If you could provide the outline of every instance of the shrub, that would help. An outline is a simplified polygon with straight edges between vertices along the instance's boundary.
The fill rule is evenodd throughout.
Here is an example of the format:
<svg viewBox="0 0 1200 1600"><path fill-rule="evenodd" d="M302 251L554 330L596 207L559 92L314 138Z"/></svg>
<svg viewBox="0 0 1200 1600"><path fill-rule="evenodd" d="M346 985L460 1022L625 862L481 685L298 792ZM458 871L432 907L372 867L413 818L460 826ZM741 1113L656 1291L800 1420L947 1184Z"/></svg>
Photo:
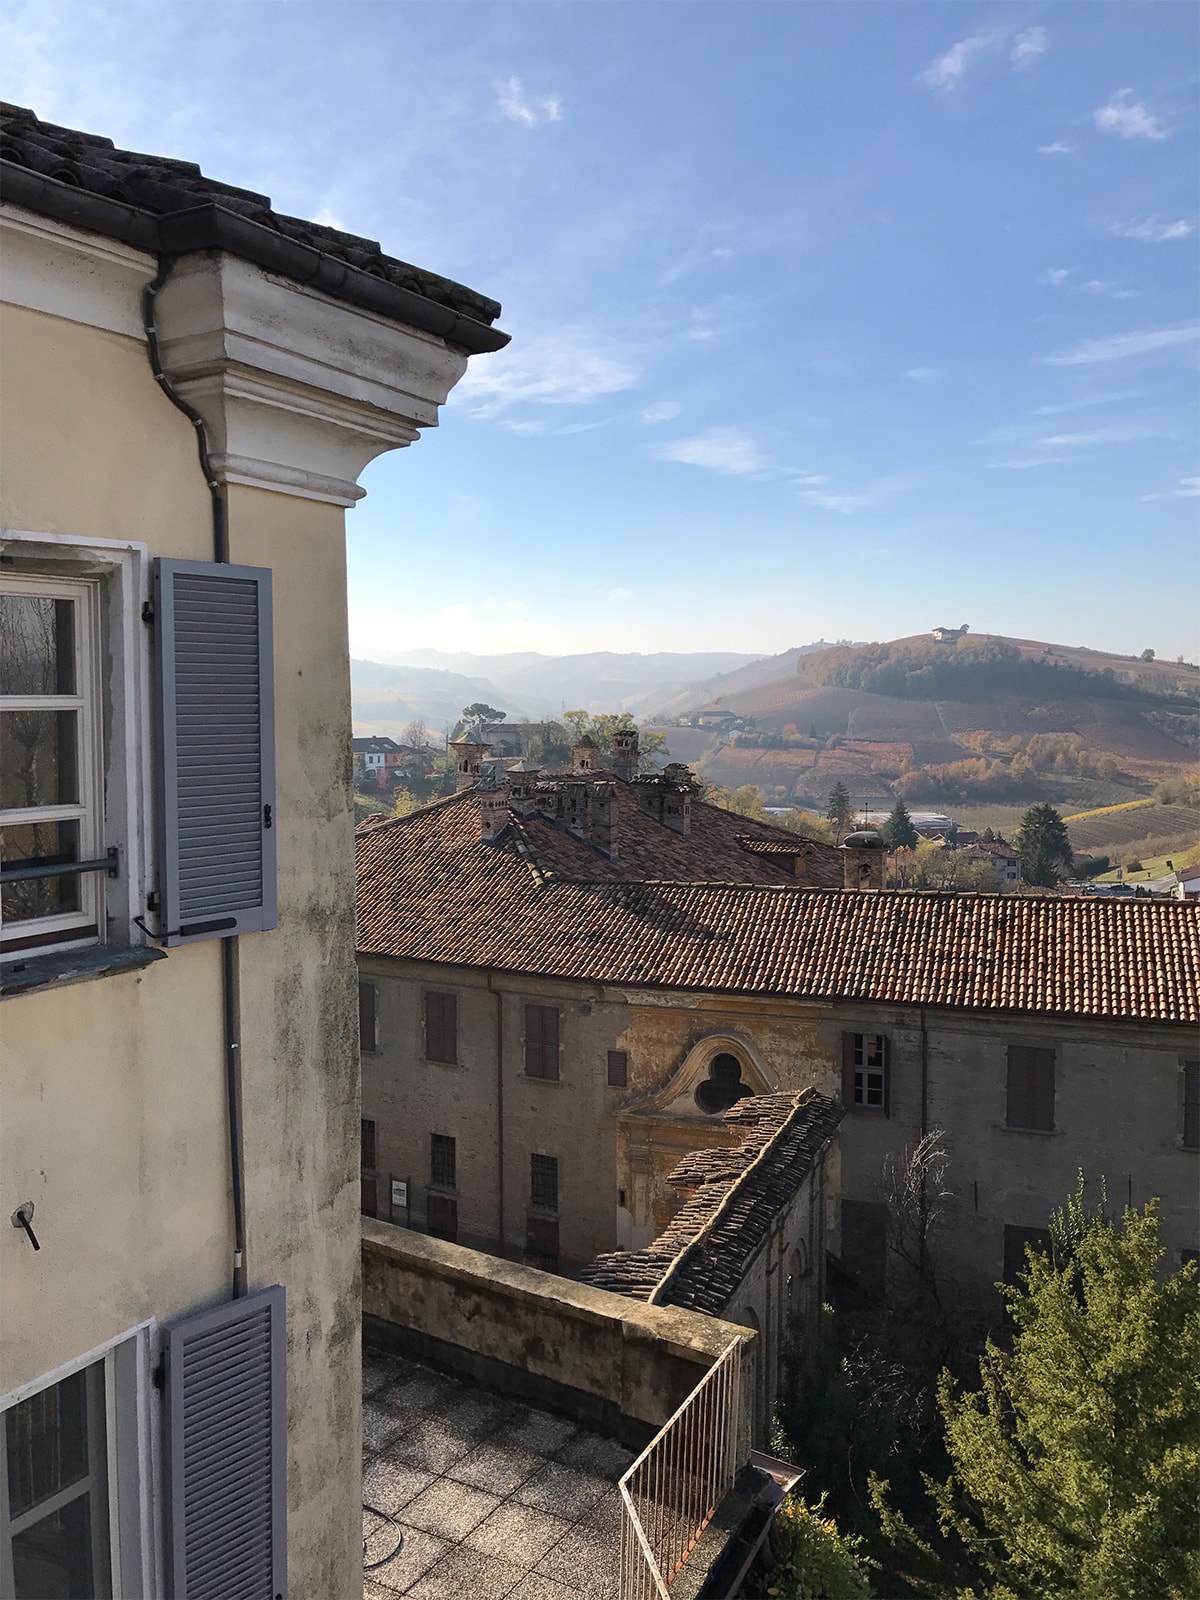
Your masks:
<svg viewBox="0 0 1200 1600"><path fill-rule="evenodd" d="M1125 863L1125 870L1136 872L1144 870L1142 860L1134 858Z"/></svg>
<svg viewBox="0 0 1200 1600"><path fill-rule="evenodd" d="M824 1515L825 1494L811 1507L799 1498L787 1500L779 1511L772 1535L777 1559L765 1580L759 1580L758 1594L784 1600L869 1600L871 1589L864 1569L868 1559L860 1554L861 1538L842 1534L834 1521Z"/></svg>

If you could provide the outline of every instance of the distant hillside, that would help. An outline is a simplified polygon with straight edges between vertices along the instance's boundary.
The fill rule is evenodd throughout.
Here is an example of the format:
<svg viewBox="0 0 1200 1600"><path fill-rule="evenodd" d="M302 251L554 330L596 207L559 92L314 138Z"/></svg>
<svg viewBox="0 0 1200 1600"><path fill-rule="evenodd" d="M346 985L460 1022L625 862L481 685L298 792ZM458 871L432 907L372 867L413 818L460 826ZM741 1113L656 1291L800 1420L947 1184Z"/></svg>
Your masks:
<svg viewBox="0 0 1200 1600"><path fill-rule="evenodd" d="M858 793L883 798L899 794L918 804L980 808L990 801L1007 808L1045 798L1072 811L1112 805L1150 794L1156 784L1186 772L1200 760L1200 721L1196 712L1200 675L1196 668L1020 639L968 635L939 646L926 636L858 647L837 647L797 657L794 669L770 682L720 696L720 706L752 722L752 731L706 756L704 779L727 787L755 782L769 799L820 803L838 778ZM1147 817L1151 825L1179 820Z"/></svg>
<svg viewBox="0 0 1200 1600"><path fill-rule="evenodd" d="M725 672L654 707L654 714L660 716L684 716L705 705L726 707L730 697L766 686L795 672L801 657L831 648L825 640L794 648L775 656L753 659L747 664Z"/></svg>
<svg viewBox="0 0 1200 1600"><path fill-rule="evenodd" d="M463 706L483 700L515 718L528 714L525 707L502 692L491 680L451 672L418 667L391 666L373 662L351 660L352 713L355 735L386 735L399 739L403 727L419 717L431 728L441 732L458 720Z"/></svg>

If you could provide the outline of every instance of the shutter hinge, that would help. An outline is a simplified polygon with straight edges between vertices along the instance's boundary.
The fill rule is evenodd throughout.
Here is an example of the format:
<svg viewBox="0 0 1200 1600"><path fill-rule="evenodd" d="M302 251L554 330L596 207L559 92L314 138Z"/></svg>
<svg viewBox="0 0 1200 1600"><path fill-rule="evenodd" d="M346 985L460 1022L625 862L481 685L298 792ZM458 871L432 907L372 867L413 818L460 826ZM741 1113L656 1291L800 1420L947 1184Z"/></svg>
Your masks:
<svg viewBox="0 0 1200 1600"><path fill-rule="evenodd" d="M161 1354L152 1372L152 1380L154 1387L161 1393L165 1392L166 1374L165 1356Z"/></svg>
<svg viewBox="0 0 1200 1600"><path fill-rule="evenodd" d="M141 609L141 619L143 623L149 626L153 626L155 621L155 613L153 605L150 601L145 601Z"/></svg>
<svg viewBox="0 0 1200 1600"><path fill-rule="evenodd" d="M263 827L267 830L271 829L273 825L273 807L269 804L265 804L263 810Z"/></svg>

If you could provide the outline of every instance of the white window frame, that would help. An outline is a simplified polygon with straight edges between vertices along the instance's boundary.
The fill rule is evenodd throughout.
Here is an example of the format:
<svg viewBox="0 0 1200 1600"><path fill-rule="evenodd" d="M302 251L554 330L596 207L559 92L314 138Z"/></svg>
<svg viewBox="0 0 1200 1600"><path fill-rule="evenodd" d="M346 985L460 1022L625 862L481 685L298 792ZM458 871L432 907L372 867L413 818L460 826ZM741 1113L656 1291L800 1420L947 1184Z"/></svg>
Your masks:
<svg viewBox="0 0 1200 1600"><path fill-rule="evenodd" d="M888 1101L888 1040L885 1034L853 1033L854 1103L857 1109L878 1112L885 1111ZM877 1079L878 1103L869 1098L874 1087L872 1079Z"/></svg>
<svg viewBox="0 0 1200 1600"><path fill-rule="evenodd" d="M99 700L100 596L97 579L73 580L50 576L0 571L0 587L5 593L73 602L75 619L72 640L75 691L71 694L0 695L0 712L70 712L77 718L76 761L77 802L49 803L0 811L0 827L13 827L41 822L73 822L78 824L78 860L94 859L103 853L103 775L101 765L101 708ZM22 950L4 952L9 958L24 956L40 948L71 949L98 941L104 926L104 873L86 872L77 875L78 910L0 924L0 942L9 937L32 941ZM81 931L76 939L61 937L75 927Z"/></svg>
<svg viewBox="0 0 1200 1600"><path fill-rule="evenodd" d="M162 1546L162 1511L158 1436L152 1378L153 1356L158 1340L158 1323L150 1318L0 1398L0 1418L15 1405L89 1367L102 1364L109 1559L111 1570L109 1594L124 1600L152 1600L159 1592L160 1563L157 1555ZM12 1593L11 1548L7 1539L0 1541L0 1593ZM6 1462L0 1459L0 1488L7 1504Z"/></svg>
<svg viewBox="0 0 1200 1600"><path fill-rule="evenodd" d="M147 546L142 542L7 529L0 531L3 584L44 593L56 587L62 595L80 585L91 595L91 647L88 667L94 700L88 780L93 785L94 807L90 844L80 837L81 859L97 858L113 845L119 851L117 879L111 881L103 872L80 875L82 895L95 897L97 935L0 953L4 965L97 944L125 947L145 945L147 937L133 919L145 911L145 888L154 881L148 820L152 815L150 633L141 616L149 597L151 565ZM13 925L13 935L52 930L84 919L73 912L64 917ZM38 808L37 814L73 812L76 808ZM53 710L57 700L36 696L38 704ZM30 813L6 812L4 821L17 820Z"/></svg>

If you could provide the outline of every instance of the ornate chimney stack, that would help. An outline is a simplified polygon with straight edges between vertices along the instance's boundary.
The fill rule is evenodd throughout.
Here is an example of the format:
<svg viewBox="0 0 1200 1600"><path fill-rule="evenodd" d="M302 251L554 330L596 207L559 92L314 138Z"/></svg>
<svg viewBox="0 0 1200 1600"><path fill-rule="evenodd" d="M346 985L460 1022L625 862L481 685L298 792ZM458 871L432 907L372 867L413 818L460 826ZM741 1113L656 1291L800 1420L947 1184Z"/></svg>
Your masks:
<svg viewBox="0 0 1200 1600"><path fill-rule="evenodd" d="M618 860L618 845L616 819L615 786L608 782L599 782L592 785L591 800L591 829L590 842L612 860Z"/></svg>
<svg viewBox="0 0 1200 1600"><path fill-rule="evenodd" d="M885 890L887 845L881 833L867 828L848 834L841 847L844 863L844 888L848 890L869 891Z"/></svg>
<svg viewBox="0 0 1200 1600"><path fill-rule="evenodd" d="M480 796L481 843L494 844L501 838L508 826L510 793L507 785L499 784L494 787L481 789Z"/></svg>
<svg viewBox="0 0 1200 1600"><path fill-rule="evenodd" d="M482 758L491 750L488 744L470 740L462 739L449 742L449 748L456 752L456 793L476 786L479 780Z"/></svg>
<svg viewBox="0 0 1200 1600"><path fill-rule="evenodd" d="M595 762L597 747L591 737L585 734L574 748L574 758L573 771L577 773L589 773L595 770Z"/></svg>
<svg viewBox="0 0 1200 1600"><path fill-rule="evenodd" d="M631 783L638 770L639 754L639 734L636 728L618 729L613 736L613 770L617 778L626 783Z"/></svg>
<svg viewBox="0 0 1200 1600"><path fill-rule="evenodd" d="M508 780L511 804L519 811L526 812L533 803L540 776L540 768L526 759L516 763L508 769Z"/></svg>

